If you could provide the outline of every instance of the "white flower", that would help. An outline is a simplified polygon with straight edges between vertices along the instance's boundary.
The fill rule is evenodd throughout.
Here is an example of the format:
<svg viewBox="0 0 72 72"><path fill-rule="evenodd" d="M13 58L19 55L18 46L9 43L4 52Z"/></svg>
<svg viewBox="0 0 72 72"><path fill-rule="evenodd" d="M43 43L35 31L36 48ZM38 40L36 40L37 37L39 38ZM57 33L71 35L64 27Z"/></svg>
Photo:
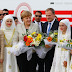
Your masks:
<svg viewBox="0 0 72 72"><path fill-rule="evenodd" d="M53 38L54 36L54 34L52 34L49 36Z"/></svg>
<svg viewBox="0 0 72 72"><path fill-rule="evenodd" d="M35 44L35 46L39 46L40 42L41 41L36 41Z"/></svg>
<svg viewBox="0 0 72 72"><path fill-rule="evenodd" d="M37 42L34 38L32 43L29 44L32 45L39 46L40 42L40 41L37 40Z"/></svg>

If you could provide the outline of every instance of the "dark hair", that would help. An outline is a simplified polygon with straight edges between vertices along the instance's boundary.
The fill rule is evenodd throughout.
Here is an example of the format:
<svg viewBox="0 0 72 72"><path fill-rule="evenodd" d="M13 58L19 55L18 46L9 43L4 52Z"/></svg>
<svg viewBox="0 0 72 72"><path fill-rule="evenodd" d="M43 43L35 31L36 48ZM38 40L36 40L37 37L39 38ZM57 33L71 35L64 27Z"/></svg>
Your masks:
<svg viewBox="0 0 72 72"><path fill-rule="evenodd" d="M15 19L19 19L17 17L13 16L14 21Z"/></svg>
<svg viewBox="0 0 72 72"><path fill-rule="evenodd" d="M42 12L40 11L36 11L35 14L38 12L39 13L42 15Z"/></svg>
<svg viewBox="0 0 72 72"><path fill-rule="evenodd" d="M3 9L3 11L8 11L8 9Z"/></svg>
<svg viewBox="0 0 72 72"><path fill-rule="evenodd" d="M50 11L54 14L55 14L55 10L52 8L47 8L45 11L45 12Z"/></svg>

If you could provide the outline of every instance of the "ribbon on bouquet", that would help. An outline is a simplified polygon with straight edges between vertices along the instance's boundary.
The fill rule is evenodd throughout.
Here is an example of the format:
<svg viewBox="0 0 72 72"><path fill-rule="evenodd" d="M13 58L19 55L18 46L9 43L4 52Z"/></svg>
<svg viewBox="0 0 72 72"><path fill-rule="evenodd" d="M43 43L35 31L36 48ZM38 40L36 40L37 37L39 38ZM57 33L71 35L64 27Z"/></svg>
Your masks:
<svg viewBox="0 0 72 72"><path fill-rule="evenodd" d="M48 49L45 48L41 46L35 47L37 48L33 47L29 47L25 46L24 41L21 41L15 45L13 45L13 47L11 49L11 53L12 53L16 56L18 56L23 53L27 52L27 60L29 61L32 57L33 50L35 50L35 51L39 57L39 58L43 58L41 59L45 58L46 54L48 50Z"/></svg>
<svg viewBox="0 0 72 72"><path fill-rule="evenodd" d="M27 52L27 60L29 61L32 57L33 50L36 52L39 58L44 59L46 55L48 49L45 48L41 46L35 47L37 48L33 47L29 47L25 46L27 47L24 46L21 52L22 53Z"/></svg>

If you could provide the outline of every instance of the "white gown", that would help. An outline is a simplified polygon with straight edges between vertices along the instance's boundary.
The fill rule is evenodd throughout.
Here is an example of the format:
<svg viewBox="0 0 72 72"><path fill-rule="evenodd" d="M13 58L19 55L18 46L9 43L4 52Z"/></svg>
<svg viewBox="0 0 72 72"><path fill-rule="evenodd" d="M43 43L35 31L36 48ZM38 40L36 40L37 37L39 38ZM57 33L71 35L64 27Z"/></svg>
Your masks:
<svg viewBox="0 0 72 72"><path fill-rule="evenodd" d="M72 54L71 56L70 67L69 72L72 72Z"/></svg>
<svg viewBox="0 0 72 72"><path fill-rule="evenodd" d="M60 48L57 46L56 45L54 57L52 65L50 72L69 72L69 65L70 63L69 64L70 60L70 54L69 50L63 49L65 48ZM67 67L64 67L63 64L64 61L67 61ZM66 40L65 35L63 35L62 38L62 40Z"/></svg>
<svg viewBox="0 0 72 72"><path fill-rule="evenodd" d="M10 42L11 45L12 45L12 40L13 36L12 38L13 30L6 30L4 31L5 37L6 37L5 42L5 46L4 59L4 63L2 64L4 64L3 68L3 72L18 72L17 62L16 61L16 57L14 55L10 53L11 46L8 46L6 45L10 45L8 43ZM6 42L6 40L6 38L7 40ZM7 42L8 41L8 42L7 44Z"/></svg>

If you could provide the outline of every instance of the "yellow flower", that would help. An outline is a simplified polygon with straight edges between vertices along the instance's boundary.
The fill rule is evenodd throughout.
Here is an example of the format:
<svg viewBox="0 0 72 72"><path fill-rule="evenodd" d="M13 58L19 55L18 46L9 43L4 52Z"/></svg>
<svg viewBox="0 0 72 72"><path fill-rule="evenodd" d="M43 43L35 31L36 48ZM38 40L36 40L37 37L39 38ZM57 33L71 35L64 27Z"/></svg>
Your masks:
<svg viewBox="0 0 72 72"><path fill-rule="evenodd" d="M41 39L42 38L38 37L36 38L36 42L37 40L40 41Z"/></svg>
<svg viewBox="0 0 72 72"><path fill-rule="evenodd" d="M39 40L37 41L41 41L42 35L40 34L38 34L37 38L36 36L36 41Z"/></svg>
<svg viewBox="0 0 72 72"><path fill-rule="evenodd" d="M41 37L37 37L36 40L37 41L41 41L42 38Z"/></svg>
<svg viewBox="0 0 72 72"><path fill-rule="evenodd" d="M72 42L69 43L72 45Z"/></svg>
<svg viewBox="0 0 72 72"><path fill-rule="evenodd" d="M33 38L31 36L27 36L29 38Z"/></svg>
<svg viewBox="0 0 72 72"><path fill-rule="evenodd" d="M34 32L30 35L32 35L36 34L36 32Z"/></svg>
<svg viewBox="0 0 72 72"><path fill-rule="evenodd" d="M66 41L66 39L63 39L63 41Z"/></svg>
<svg viewBox="0 0 72 72"><path fill-rule="evenodd" d="M60 42L63 42L63 40L60 40Z"/></svg>
<svg viewBox="0 0 72 72"><path fill-rule="evenodd" d="M41 39L42 35L40 34L39 33L37 37L40 37Z"/></svg>
<svg viewBox="0 0 72 72"><path fill-rule="evenodd" d="M59 34L55 32L54 35L58 35Z"/></svg>

